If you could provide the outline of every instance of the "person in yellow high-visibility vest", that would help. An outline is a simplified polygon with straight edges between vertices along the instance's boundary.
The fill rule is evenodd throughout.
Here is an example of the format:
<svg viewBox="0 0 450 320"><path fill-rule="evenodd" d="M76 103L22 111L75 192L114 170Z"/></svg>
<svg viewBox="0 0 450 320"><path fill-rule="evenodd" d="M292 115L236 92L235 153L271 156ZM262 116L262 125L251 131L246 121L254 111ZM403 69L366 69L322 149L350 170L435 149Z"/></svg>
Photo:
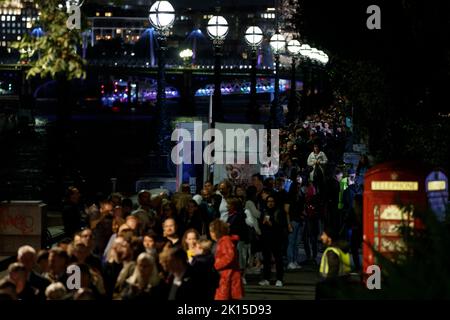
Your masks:
<svg viewBox="0 0 450 320"><path fill-rule="evenodd" d="M348 251L348 245L344 242L339 242L336 232L331 229L326 228L321 236L322 243L327 247L322 256L320 267L319 271L322 277L326 279L349 276L351 269L350 255Z"/></svg>

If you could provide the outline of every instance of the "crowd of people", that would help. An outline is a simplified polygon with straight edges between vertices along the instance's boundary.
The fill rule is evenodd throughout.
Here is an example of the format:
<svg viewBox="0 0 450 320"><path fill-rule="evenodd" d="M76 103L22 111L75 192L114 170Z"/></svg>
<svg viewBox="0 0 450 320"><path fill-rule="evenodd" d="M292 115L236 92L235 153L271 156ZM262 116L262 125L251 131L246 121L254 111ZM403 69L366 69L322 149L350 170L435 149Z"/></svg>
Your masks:
<svg viewBox="0 0 450 320"><path fill-rule="evenodd" d="M179 300L192 301L237 300L243 298L248 273L260 273L260 286L284 286L284 271L300 269L306 263L315 265L322 247L320 240L326 245L330 245L330 238L347 240L347 248L341 248L352 252L354 270L360 269L359 252L361 241L361 211L362 177L368 166L367 157L363 156L357 168L340 168L343 153L347 148L351 128L339 111L333 108L308 117L305 121L296 121L280 131L280 170L275 177L264 177L255 172L247 184L235 185L227 179L215 185L207 180L199 194L191 195L189 185L182 185L179 191L171 195L164 193L153 195L147 190L140 191L136 203L118 193L90 198L83 197L76 187L68 188L63 210L64 231L67 237L49 249L37 250L27 245L18 249L16 262L9 266L7 276L0 281L0 295L3 299L42 300L61 300L66 299L83 300L106 299L131 300ZM301 261L300 250L301 242L307 258ZM325 277L337 271L329 265ZM82 276L78 282L72 276L71 271ZM275 279L272 279L272 265L275 265Z"/></svg>

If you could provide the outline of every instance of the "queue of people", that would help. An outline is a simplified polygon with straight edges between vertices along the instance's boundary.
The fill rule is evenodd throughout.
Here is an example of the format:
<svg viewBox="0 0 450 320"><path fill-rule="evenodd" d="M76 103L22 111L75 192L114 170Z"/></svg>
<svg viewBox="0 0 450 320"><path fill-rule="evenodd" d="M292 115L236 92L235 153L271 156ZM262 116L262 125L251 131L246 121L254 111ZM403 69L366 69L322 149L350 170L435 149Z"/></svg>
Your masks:
<svg viewBox="0 0 450 320"><path fill-rule="evenodd" d="M19 248L16 262L9 267L7 276L0 281L0 297L9 299L36 300L89 299L206 301L215 300L236 300L244 297L248 273L260 273L259 285L284 287L284 271L301 269L304 264L317 265L319 252L324 251L319 271L326 277L341 275L344 253L330 246L340 239L348 241L355 271L360 268L359 251L361 240L360 196L363 188L361 177L368 166L367 158L363 157L358 167L344 172L339 168L346 146L349 129L336 109L308 117L305 121L292 123L280 131L280 159L281 169L276 177L264 177L255 172L247 185L235 185L227 179L215 185L209 181L205 182L199 194L191 195L189 186L182 185L180 191L170 195L163 193L155 196L145 189L139 192L136 203L118 193L83 199L77 187L68 188L63 208L64 232L68 237L48 250L26 246ZM80 287L72 287L67 270L70 266L81 272ZM302 242L307 260L300 261L300 243ZM272 265L275 265L275 277L272 279Z"/></svg>

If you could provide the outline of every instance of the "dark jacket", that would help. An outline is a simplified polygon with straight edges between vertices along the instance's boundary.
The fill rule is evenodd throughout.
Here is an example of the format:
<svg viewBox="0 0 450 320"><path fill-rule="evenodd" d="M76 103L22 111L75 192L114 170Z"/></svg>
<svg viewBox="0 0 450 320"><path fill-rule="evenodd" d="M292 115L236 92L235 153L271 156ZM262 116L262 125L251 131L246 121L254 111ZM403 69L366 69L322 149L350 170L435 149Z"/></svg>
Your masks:
<svg viewBox="0 0 450 320"><path fill-rule="evenodd" d="M29 282L27 282L24 288L17 296L19 300L21 300L29 302L37 301L40 299L39 296L39 290L31 286Z"/></svg>
<svg viewBox="0 0 450 320"><path fill-rule="evenodd" d="M128 282L126 282L123 290L122 291L121 296L122 300L126 300L133 301L142 302L163 301L167 295L167 291L168 289L162 280L159 285L144 290Z"/></svg>
<svg viewBox="0 0 450 320"><path fill-rule="evenodd" d="M261 215L260 222L262 234L263 238L269 238L273 237L277 238L285 236L287 233L288 226L286 213L284 211L277 208L273 208L271 209L267 208L263 213L263 215ZM266 215L270 217L271 226L263 223Z"/></svg>
<svg viewBox="0 0 450 320"><path fill-rule="evenodd" d="M227 222L230 226L230 235L235 235L239 236L239 241L243 241L247 243L249 242L250 238L249 234L250 230L245 221L246 217L244 212L240 211L239 211L235 213L229 212L229 214Z"/></svg>
<svg viewBox="0 0 450 320"><path fill-rule="evenodd" d="M46 288L52 283L47 279L38 274L33 271L30 272L28 283L29 283L31 287L36 288L38 291L37 295L38 295L39 300L43 300L42 301L46 299L45 292Z"/></svg>
<svg viewBox="0 0 450 320"><path fill-rule="evenodd" d="M201 214L199 210L195 212L194 212L192 216L191 216L185 211L183 212L180 221L181 219L179 226L180 236L183 236L186 230L193 228L193 229L197 230L200 234L204 234L205 230L205 226L203 224Z"/></svg>
<svg viewBox="0 0 450 320"><path fill-rule="evenodd" d="M194 256L192 260L191 264L196 274L203 275L203 280L201 284L205 293L205 298L208 302L214 300L215 293L219 283L220 276L214 267L215 260L213 254L201 254L203 255Z"/></svg>
<svg viewBox="0 0 450 320"><path fill-rule="evenodd" d="M110 238L113 233L112 229L113 219L112 215L107 215L98 223L93 231L94 237L96 244L94 251L100 255L102 255L108 243Z"/></svg>
<svg viewBox="0 0 450 320"><path fill-rule="evenodd" d="M197 302L205 301L208 293L204 291L202 285L201 286L202 281L199 274L195 272L195 269L190 265L188 265L186 271L182 277L180 286L174 285L173 276L169 283L168 300L183 301L199 301Z"/></svg>
<svg viewBox="0 0 450 320"><path fill-rule="evenodd" d="M104 285L106 293L106 295L108 299L112 299L118 275L119 275L123 265L120 263L113 262L111 263L107 262L104 267L103 272Z"/></svg>
<svg viewBox="0 0 450 320"><path fill-rule="evenodd" d="M63 208L62 214L64 230L65 234L69 237L71 237L77 232L84 226L82 219L82 210L80 206L76 204L66 203Z"/></svg>
<svg viewBox="0 0 450 320"><path fill-rule="evenodd" d="M337 212L338 210L339 199L340 187L340 183L334 178L329 181L328 186L327 194L328 210L331 212Z"/></svg>

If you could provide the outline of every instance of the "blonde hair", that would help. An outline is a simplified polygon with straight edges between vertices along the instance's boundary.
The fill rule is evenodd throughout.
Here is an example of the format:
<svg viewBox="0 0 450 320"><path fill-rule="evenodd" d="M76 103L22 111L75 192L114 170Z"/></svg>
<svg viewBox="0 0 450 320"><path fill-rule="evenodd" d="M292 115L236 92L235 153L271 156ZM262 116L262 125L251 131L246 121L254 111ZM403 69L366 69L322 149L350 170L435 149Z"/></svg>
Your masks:
<svg viewBox="0 0 450 320"><path fill-rule="evenodd" d="M56 282L51 284L46 288L45 293L47 300L61 300L64 298L67 293L67 291L63 283L59 282Z"/></svg>
<svg viewBox="0 0 450 320"><path fill-rule="evenodd" d="M147 261L151 266L152 271L148 279L146 279L149 286L153 287L158 285L160 281L160 278L158 274L158 271L155 259L149 254L145 252L139 255L137 259L137 263L133 273L127 280L127 282L133 285L139 286L142 281L143 280L138 267L137 265L141 261Z"/></svg>
<svg viewBox="0 0 450 320"><path fill-rule="evenodd" d="M124 223L125 225L125 219L124 219L120 217L115 217L113 218L112 227L112 231L113 233L117 233L120 228Z"/></svg>
<svg viewBox="0 0 450 320"><path fill-rule="evenodd" d="M170 257L171 242L167 242L164 246L160 254L159 255L159 261L164 270L166 270L167 264Z"/></svg>
<svg viewBox="0 0 450 320"><path fill-rule="evenodd" d="M197 243L201 249L202 249L204 254L208 254L211 253L212 249L213 242L211 240L202 238L198 240Z"/></svg>
<svg viewBox="0 0 450 320"><path fill-rule="evenodd" d="M188 203L192 198L193 197L189 194L183 193L175 193L173 197L173 201L175 205L176 210L177 210L176 214L178 214L186 207Z"/></svg>

